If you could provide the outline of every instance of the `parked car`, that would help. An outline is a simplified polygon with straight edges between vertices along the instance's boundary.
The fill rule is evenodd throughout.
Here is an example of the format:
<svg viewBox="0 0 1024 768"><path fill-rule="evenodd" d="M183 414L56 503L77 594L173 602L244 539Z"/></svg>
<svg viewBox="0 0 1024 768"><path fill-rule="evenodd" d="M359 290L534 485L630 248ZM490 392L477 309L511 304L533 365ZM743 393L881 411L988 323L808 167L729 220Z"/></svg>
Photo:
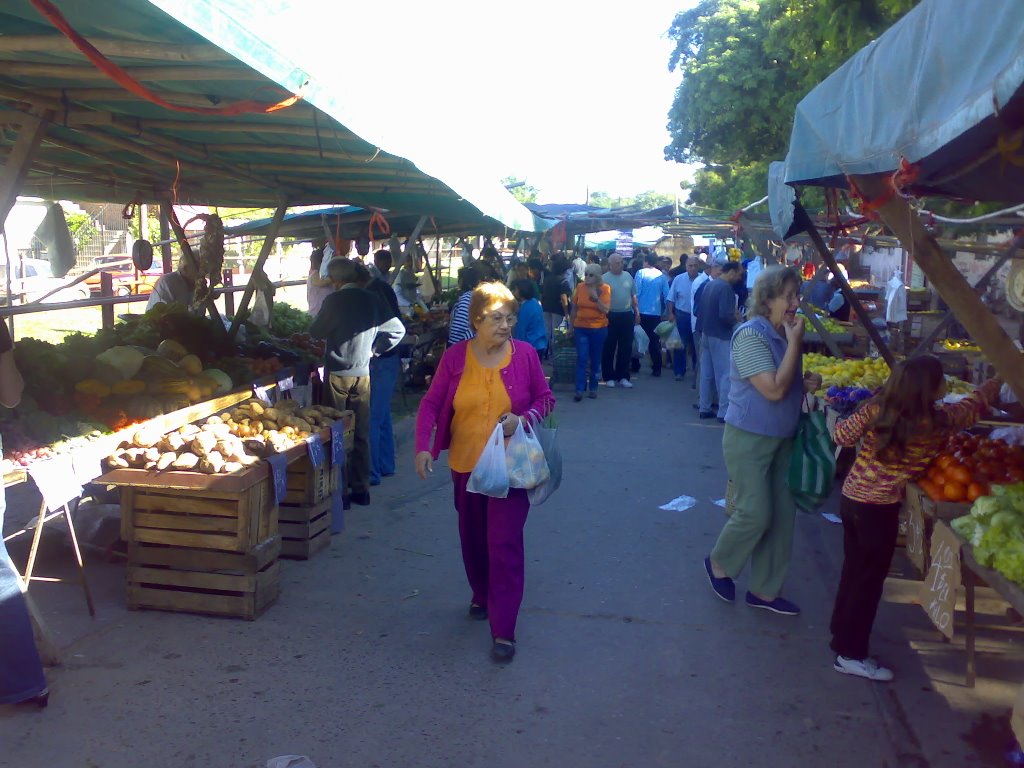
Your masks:
<svg viewBox="0 0 1024 768"><path fill-rule="evenodd" d="M132 295L147 295L151 293L156 282L163 274L162 267L156 265L143 272L135 269L129 256L105 256L94 259L90 269L100 268L111 275L113 291L115 295L125 296ZM101 292L101 273L97 273L84 280L91 296L98 296Z"/></svg>
<svg viewBox="0 0 1024 768"><path fill-rule="evenodd" d="M7 264L0 264L0 304L21 304L34 301L70 282L74 277L57 278L53 276L49 260L26 258L12 264L13 271L10 294L6 294L7 284ZM90 297L89 288L84 284L77 285L58 291L45 299L43 303L54 303L86 299Z"/></svg>

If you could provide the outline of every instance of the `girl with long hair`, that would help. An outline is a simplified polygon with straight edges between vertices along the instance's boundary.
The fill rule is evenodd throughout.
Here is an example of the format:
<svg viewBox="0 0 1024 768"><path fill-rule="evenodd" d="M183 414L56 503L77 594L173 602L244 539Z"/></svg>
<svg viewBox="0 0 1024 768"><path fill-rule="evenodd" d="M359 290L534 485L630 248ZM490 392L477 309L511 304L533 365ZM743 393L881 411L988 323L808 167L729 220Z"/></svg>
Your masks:
<svg viewBox="0 0 1024 768"><path fill-rule="evenodd" d="M835 427L835 444L850 447L862 443L856 459L843 484L840 511L844 527L844 562L831 621L831 647L836 655L833 666L837 672L883 682L893 680L893 673L869 656L869 638L896 543L899 513L906 482L921 475L953 434L976 423L998 396L1001 381L994 377L958 403L940 404L947 391L941 362L933 356L920 356L897 364L880 393Z"/></svg>

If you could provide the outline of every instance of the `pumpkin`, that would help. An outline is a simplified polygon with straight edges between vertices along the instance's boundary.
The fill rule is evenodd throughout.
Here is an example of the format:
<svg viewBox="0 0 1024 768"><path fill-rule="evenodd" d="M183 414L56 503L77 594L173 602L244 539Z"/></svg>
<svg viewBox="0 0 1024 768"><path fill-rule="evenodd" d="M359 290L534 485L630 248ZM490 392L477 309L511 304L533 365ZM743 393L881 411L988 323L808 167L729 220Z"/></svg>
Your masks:
<svg viewBox="0 0 1024 768"><path fill-rule="evenodd" d="M177 362L188 355L188 351L183 345L176 341L171 339L166 339L161 341L156 351L158 355L173 361Z"/></svg>
<svg viewBox="0 0 1024 768"><path fill-rule="evenodd" d="M96 379L86 379L76 383L75 388L76 392L102 398L109 396L111 393L111 388L103 382Z"/></svg>
<svg viewBox="0 0 1024 768"><path fill-rule="evenodd" d="M203 372L203 366L201 361L196 355L190 354L182 358L178 363L178 364L185 373L192 376L197 376Z"/></svg>
<svg viewBox="0 0 1024 768"><path fill-rule="evenodd" d="M125 395L129 396L143 394L146 390L146 386L145 382L135 379L127 379L127 380L116 382L110 388L111 393L115 395Z"/></svg>

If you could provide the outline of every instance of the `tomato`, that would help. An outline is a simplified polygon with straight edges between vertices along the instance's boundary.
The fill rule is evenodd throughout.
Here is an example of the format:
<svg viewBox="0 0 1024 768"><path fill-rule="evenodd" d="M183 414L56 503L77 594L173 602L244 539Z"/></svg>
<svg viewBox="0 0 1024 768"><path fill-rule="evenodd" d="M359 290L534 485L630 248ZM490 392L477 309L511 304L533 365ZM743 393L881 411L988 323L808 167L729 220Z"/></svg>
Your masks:
<svg viewBox="0 0 1024 768"><path fill-rule="evenodd" d="M940 501L944 499L942 488L927 478L923 478L916 482L931 500Z"/></svg>
<svg viewBox="0 0 1024 768"><path fill-rule="evenodd" d="M947 481L942 489L944 498L949 501L961 501L965 500L967 492L967 488L961 483L953 481Z"/></svg>
<svg viewBox="0 0 1024 768"><path fill-rule="evenodd" d="M937 457L935 461L935 465L944 470L957 460L953 456L947 453L944 453Z"/></svg>
<svg viewBox="0 0 1024 768"><path fill-rule="evenodd" d="M952 465L945 470L945 476L949 479L965 486L971 483L972 477L971 471L966 467L962 465Z"/></svg>
<svg viewBox="0 0 1024 768"><path fill-rule="evenodd" d="M975 482L968 485L966 497L968 501L972 502L980 497L989 495L989 489L983 484Z"/></svg>
<svg viewBox="0 0 1024 768"><path fill-rule="evenodd" d="M927 471L927 477L934 483L940 486L945 482L945 479L942 471L939 467L932 465Z"/></svg>
<svg viewBox="0 0 1024 768"><path fill-rule="evenodd" d="M974 457L970 456L966 456L961 460L961 464L968 469L973 471L977 466L978 462Z"/></svg>

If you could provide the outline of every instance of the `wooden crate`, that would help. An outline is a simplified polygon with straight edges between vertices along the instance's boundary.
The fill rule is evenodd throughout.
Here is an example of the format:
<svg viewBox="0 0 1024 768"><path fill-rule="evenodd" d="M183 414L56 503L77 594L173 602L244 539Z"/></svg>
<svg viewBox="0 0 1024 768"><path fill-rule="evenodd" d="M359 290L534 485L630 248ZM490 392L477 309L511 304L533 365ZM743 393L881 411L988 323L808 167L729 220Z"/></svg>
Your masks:
<svg viewBox="0 0 1024 768"><path fill-rule="evenodd" d="M137 542L129 544L127 575L127 604L130 609L149 609L215 615L253 620L263 613L278 597L280 589L280 564L278 558L282 548L281 537L273 536L246 552L229 552Z"/></svg>
<svg viewBox="0 0 1024 768"><path fill-rule="evenodd" d="M214 485L207 488L180 488L139 485L121 487L122 538L127 542L149 543L234 552L247 552L277 533L278 511L271 482L267 471L251 473L252 483L237 490L221 490Z"/></svg>
<svg viewBox="0 0 1024 768"><path fill-rule="evenodd" d="M288 507L282 506L280 510L279 526L282 543L281 556L294 559L308 559L330 546L331 538L331 498L328 498L313 506Z"/></svg>

